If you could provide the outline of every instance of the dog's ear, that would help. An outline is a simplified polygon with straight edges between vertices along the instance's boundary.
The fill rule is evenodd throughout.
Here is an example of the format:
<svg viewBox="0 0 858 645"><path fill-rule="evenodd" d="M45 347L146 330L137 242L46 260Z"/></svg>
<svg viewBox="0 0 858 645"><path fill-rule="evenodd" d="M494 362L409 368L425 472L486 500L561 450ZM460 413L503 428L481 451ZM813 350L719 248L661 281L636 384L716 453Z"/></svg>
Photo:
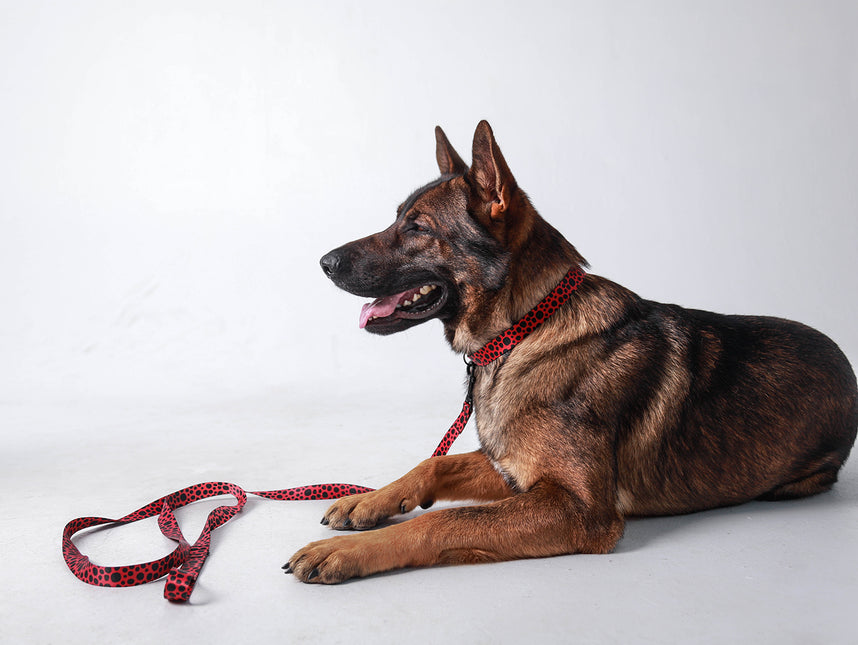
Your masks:
<svg viewBox="0 0 858 645"><path fill-rule="evenodd" d="M466 164L454 149L440 126L435 126L436 148L436 157L439 168L442 175L447 175L451 174L456 175L464 174L468 169Z"/></svg>
<svg viewBox="0 0 858 645"><path fill-rule="evenodd" d="M474 137L472 165L467 178L480 203L475 211L486 226L494 233L499 226L503 226L516 186L515 180L507 165L494 137L491 127L487 121L483 120L477 126Z"/></svg>

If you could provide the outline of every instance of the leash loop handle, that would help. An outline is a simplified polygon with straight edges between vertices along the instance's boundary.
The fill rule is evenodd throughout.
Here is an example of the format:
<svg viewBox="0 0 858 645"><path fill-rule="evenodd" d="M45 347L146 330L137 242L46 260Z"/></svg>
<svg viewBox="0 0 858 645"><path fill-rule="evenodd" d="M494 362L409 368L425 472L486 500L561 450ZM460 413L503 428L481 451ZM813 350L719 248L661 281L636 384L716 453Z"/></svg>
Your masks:
<svg viewBox="0 0 858 645"><path fill-rule="evenodd" d="M207 482L185 488L158 499L119 519L96 517L87 517L71 520L63 530L62 550L65 561L74 575L83 581L96 586L115 587L137 586L168 575L168 581L164 596L170 600L181 601L187 600L209 552L212 531L230 519L242 509L247 499L246 492L234 484L223 482ZM163 558L139 564L123 566L102 566L93 564L88 557L82 554L72 540L73 535L84 529L108 525L120 526L158 515L158 527L164 536L178 543L176 548ZM234 506L221 506L211 511L196 542L191 546L183 535L173 511L196 501L222 495L232 495L237 499Z"/></svg>

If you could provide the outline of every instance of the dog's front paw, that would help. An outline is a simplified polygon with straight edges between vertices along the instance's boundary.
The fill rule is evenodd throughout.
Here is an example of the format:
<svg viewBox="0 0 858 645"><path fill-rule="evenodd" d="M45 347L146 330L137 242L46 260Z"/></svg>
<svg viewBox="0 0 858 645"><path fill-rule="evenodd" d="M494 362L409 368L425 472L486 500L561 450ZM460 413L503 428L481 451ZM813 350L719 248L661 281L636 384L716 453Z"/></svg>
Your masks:
<svg viewBox="0 0 858 645"><path fill-rule="evenodd" d="M355 577L361 577L400 566L386 550L384 540L378 534L384 531L378 531L364 534L340 536L311 543L294 554L283 568L287 574L292 573L299 581L307 583L336 584Z"/></svg>
<svg viewBox="0 0 858 645"><path fill-rule="evenodd" d="M342 498L333 503L329 508L322 519L322 523L338 530L352 529L361 530L373 528L380 522L394 515L408 513L418 505L427 508L432 504L432 500L422 500L401 490L399 486L391 485L378 490L354 495Z"/></svg>

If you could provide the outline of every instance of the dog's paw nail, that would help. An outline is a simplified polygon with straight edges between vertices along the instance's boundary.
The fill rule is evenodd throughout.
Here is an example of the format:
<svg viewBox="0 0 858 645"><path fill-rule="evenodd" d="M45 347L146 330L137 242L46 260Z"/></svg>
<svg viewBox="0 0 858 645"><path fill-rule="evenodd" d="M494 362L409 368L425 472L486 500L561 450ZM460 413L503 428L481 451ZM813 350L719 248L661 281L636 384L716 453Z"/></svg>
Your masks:
<svg viewBox="0 0 858 645"><path fill-rule="evenodd" d="M320 523L323 525L329 525L330 521L328 517L326 516L324 517L323 517Z"/></svg>
<svg viewBox="0 0 858 645"><path fill-rule="evenodd" d="M400 505L400 513L403 514L407 513L408 512L407 509L406 502L403 500Z"/></svg>
<svg viewBox="0 0 858 645"><path fill-rule="evenodd" d="M435 500L431 499L427 500L423 500L425 501L421 502L420 507L423 509L427 509L431 507L434 504Z"/></svg>
<svg viewBox="0 0 858 645"><path fill-rule="evenodd" d="M314 568L310 573L307 579L309 581L313 580L314 579L319 576L319 572L318 568Z"/></svg>
<svg viewBox="0 0 858 645"><path fill-rule="evenodd" d="M348 528L352 526L352 522L351 518L346 518L342 525L343 528Z"/></svg>
<svg viewBox="0 0 858 645"><path fill-rule="evenodd" d="M286 563L286 564L282 566L282 568L286 574L288 574L292 573L291 563Z"/></svg>

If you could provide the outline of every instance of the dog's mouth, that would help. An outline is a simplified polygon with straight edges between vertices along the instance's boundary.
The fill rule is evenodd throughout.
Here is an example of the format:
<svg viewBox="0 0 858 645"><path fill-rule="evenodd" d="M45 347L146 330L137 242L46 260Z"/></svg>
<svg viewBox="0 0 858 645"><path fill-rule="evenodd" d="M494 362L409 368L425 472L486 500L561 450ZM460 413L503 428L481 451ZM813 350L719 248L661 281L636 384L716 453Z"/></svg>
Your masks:
<svg viewBox="0 0 858 645"><path fill-rule="evenodd" d="M401 322L410 321L418 322L434 316L439 313L447 301L448 295L447 289L441 284L433 283L427 283L399 293L377 299L373 302L363 305L359 321L359 327L371 331L396 331L396 327L401 326Z"/></svg>

